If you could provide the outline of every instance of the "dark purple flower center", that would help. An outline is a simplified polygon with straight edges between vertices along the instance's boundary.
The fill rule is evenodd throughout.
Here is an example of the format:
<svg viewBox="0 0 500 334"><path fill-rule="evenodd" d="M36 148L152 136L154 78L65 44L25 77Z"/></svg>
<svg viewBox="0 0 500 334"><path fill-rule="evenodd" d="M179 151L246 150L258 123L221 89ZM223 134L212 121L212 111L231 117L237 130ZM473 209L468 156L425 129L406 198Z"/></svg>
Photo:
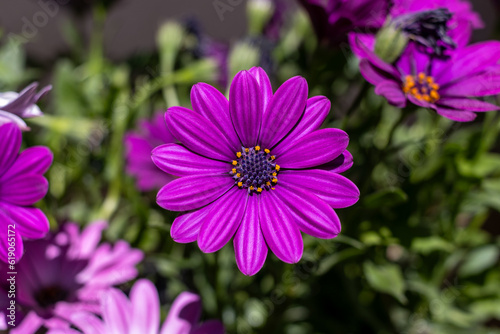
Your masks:
<svg viewBox="0 0 500 334"><path fill-rule="evenodd" d="M55 285L51 286L45 287L35 293L34 297L38 304L40 306L44 308L55 305L57 302L66 300L69 295L67 291L59 286Z"/></svg>
<svg viewBox="0 0 500 334"><path fill-rule="evenodd" d="M274 185L278 183L277 175L281 167L275 163L275 156L272 155L269 149L262 150L260 146L256 146L254 147L246 148L242 147L242 151L236 153L237 159L232 161L233 168L230 173L238 187L242 189L248 189L248 193L255 192L260 193L264 190L274 189Z"/></svg>

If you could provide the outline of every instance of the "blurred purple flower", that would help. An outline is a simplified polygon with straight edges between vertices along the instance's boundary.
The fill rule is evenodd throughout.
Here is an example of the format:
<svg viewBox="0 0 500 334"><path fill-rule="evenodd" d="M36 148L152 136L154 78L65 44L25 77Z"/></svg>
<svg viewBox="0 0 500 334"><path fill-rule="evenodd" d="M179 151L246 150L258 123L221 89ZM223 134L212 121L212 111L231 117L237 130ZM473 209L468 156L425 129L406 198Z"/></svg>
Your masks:
<svg viewBox="0 0 500 334"><path fill-rule="evenodd" d="M110 289L101 296L102 320L89 312L78 312L71 317L73 324L85 334L106 334L110 333L131 334L139 333L144 334L224 334L224 328L220 322L215 320L208 321L200 325L198 323L200 319L202 308L200 296L187 292L181 293L174 302L165 321L160 330L160 306L158 294L154 285L149 280L141 279L135 283L131 290L129 299L122 291L115 289ZM81 332L71 329L52 331L48 334L77 334Z"/></svg>
<svg viewBox="0 0 500 334"><path fill-rule="evenodd" d="M473 11L470 2L462 0L429 0L425 1L419 0L393 0L394 5L391 9L390 14L392 18L399 18L398 17L436 9L447 9L452 15L451 19L448 22L449 31L448 32L449 36L454 40L458 47L465 47L469 42L473 29L482 28L484 25L479 15Z"/></svg>
<svg viewBox="0 0 500 334"><path fill-rule="evenodd" d="M394 4L390 11L391 18L397 27L404 29L406 20L408 25L414 23L415 15L422 14L427 11L446 9L451 14L451 18L447 22L447 35L454 43L458 48L465 47L469 42L473 29L483 28L483 23L479 15L473 11L469 2L461 0L429 0L425 1L419 0L393 0ZM356 39L360 40L372 51L375 45L375 33L357 31L349 33L349 41L354 53L358 54L363 51L357 49ZM409 38L418 41L422 39L422 36L411 36L411 33ZM449 44L445 40L443 44ZM438 27L431 27L434 30Z"/></svg>
<svg viewBox="0 0 500 334"><path fill-rule="evenodd" d="M15 249L14 253L16 261L20 259L23 253L23 238L35 239L44 237L49 229L49 223L44 213L39 208L34 208L33 204L39 201L46 195L48 188L48 182L43 176L52 163L53 155L49 149L41 146L28 148L20 153L22 137L21 130L14 123L8 123L0 126L0 248L0 260L4 262L8 261L9 243L15 243ZM9 230L15 233L14 235L9 234Z"/></svg>
<svg viewBox="0 0 500 334"><path fill-rule="evenodd" d="M174 177L166 174L156 167L151 158L151 152L157 146L164 144L176 142L174 138L165 126L163 114L157 113L151 121L143 120L139 122L139 130L128 132L125 137L126 155L126 172L130 175L136 178L136 185L139 190L144 191L157 190L174 179Z"/></svg>
<svg viewBox="0 0 500 334"><path fill-rule="evenodd" d="M23 130L29 130L29 128L21 118L29 118L44 115L36 104L44 95L50 91L52 87L50 85L43 87L38 93L37 91L38 83L34 82L28 86L19 93L15 92L8 92L0 93L0 124L9 123L11 122L16 124Z"/></svg>
<svg viewBox="0 0 500 334"><path fill-rule="evenodd" d="M354 31L365 33L371 32L381 27L384 23L389 10L390 4L390 0L298 0L309 13L313 25L320 40L327 39L334 45L346 40L347 33Z"/></svg>
<svg viewBox="0 0 500 334"><path fill-rule="evenodd" d="M472 98L493 95L500 93L500 42L494 41L478 43L453 51L449 58L436 58L423 51L411 42L401 56L394 65L386 63L379 58L358 39L356 49L361 60L360 65L360 71L367 81L376 86L375 93L385 97L389 103L401 108L406 106L407 100L418 106L435 109L438 114L456 121L466 122L474 120L476 116L475 112L499 110L498 106Z"/></svg>
<svg viewBox="0 0 500 334"><path fill-rule="evenodd" d="M260 67L237 73L231 85L229 102L218 90L202 82L194 86L191 93L193 111L180 107L170 107L165 116L168 129L182 144L168 144L157 147L153 152L153 160L157 166L167 173L181 177L161 189L157 197L158 205L173 211L188 211L172 222L171 235L175 241L183 243L196 241L203 252L210 253L221 249L233 236L237 265L244 274L252 275L258 272L265 262L269 246L280 260L293 264L300 260L303 250L301 231L319 238L333 238L340 233L340 221L333 208L344 208L357 202L359 195L357 187L346 178L338 174L352 166L352 157L346 150L349 139L344 131L337 129L319 129L330 109L330 101L321 95L307 99L308 88L304 77L294 77L285 82L274 94L267 74Z"/></svg>
<svg viewBox="0 0 500 334"><path fill-rule="evenodd" d="M139 250L130 248L129 244L124 241L117 241L113 248L109 243L99 244L102 231L108 225L104 222L97 222L87 226L81 233L77 224L70 223L64 225L59 232L51 234L48 238L25 243L26 254L16 266L16 304L18 308L16 314L16 327L10 330L12 334L26 334L35 333L42 326L49 328L69 328L69 318L78 311L100 312L99 298L103 292L115 285L129 281L137 276L136 264L142 259L143 253ZM0 265L0 295L5 296L8 289L6 277L8 270L6 265ZM6 310L2 307L1 312Z"/></svg>

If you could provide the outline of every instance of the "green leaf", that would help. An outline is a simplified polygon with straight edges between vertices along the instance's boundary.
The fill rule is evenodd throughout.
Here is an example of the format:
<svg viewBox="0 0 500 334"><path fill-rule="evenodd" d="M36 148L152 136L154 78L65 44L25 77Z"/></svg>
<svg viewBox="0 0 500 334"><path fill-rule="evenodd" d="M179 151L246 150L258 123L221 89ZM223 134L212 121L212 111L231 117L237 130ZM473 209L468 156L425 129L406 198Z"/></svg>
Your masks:
<svg viewBox="0 0 500 334"><path fill-rule="evenodd" d="M481 178L485 177L492 174L498 174L498 171L500 171L500 154L486 153L471 161L462 156L459 156L456 158L458 170L463 176Z"/></svg>
<svg viewBox="0 0 500 334"><path fill-rule="evenodd" d="M470 276L478 274L491 267L497 262L499 255L499 248L495 245L487 245L475 249L468 254L467 255L462 265L459 269L458 274L463 277Z"/></svg>
<svg viewBox="0 0 500 334"><path fill-rule="evenodd" d="M436 251L440 251L451 252L454 248L452 244L445 240L437 236L433 236L425 238L414 238L411 247L412 251L426 255L432 252Z"/></svg>
<svg viewBox="0 0 500 334"><path fill-rule="evenodd" d="M386 264L377 266L371 262L366 261L363 265L364 272L368 282L372 288L380 292L390 294L403 304L406 304L407 300L404 294L405 288L405 282L400 267L394 264Z"/></svg>

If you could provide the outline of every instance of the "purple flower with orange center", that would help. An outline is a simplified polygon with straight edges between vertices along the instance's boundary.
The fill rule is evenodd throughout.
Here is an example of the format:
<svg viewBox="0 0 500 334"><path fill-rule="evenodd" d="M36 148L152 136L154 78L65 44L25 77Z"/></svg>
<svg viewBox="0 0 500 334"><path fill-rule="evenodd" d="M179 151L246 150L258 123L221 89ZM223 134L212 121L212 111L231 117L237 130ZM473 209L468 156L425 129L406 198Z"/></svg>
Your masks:
<svg viewBox="0 0 500 334"><path fill-rule="evenodd" d="M18 261L23 253L23 238L36 239L44 237L49 230L49 222L44 212L32 206L46 195L48 188L48 183L43 175L49 168L52 163L53 157L52 153L48 148L40 146L28 148L20 153L22 134L17 124L11 123L0 125L0 261L6 262L14 259Z"/></svg>
<svg viewBox="0 0 500 334"><path fill-rule="evenodd" d="M175 178L171 175L166 174L156 167L151 160L151 152L155 147L163 144L176 142L173 137L165 127L163 114L158 113L150 121L142 119L139 123L139 130L128 132L125 137L126 157L126 173L136 178L136 185L139 190L144 191L157 190Z"/></svg>
<svg viewBox="0 0 500 334"><path fill-rule="evenodd" d="M183 243L196 241L203 252L209 253L219 250L234 236L234 245L238 267L245 275L253 275L263 266L269 248L284 262L295 263L300 260L303 250L302 232L320 238L332 238L340 234L340 221L334 209L353 205L359 199L359 191L351 181L338 174L352 166L352 157L346 149L349 139L344 131L337 129L319 129L330 109L330 101L321 95L307 99L308 88L304 77L294 77L285 82L274 94L267 74L260 67L237 73L231 85L229 101L212 86L202 83L195 85L191 93L192 110L180 107L169 108L165 116L167 127L180 143L159 146L152 153L155 164L167 173L181 177L161 189L157 197L158 204L168 210L185 212L172 223L171 234L175 241Z"/></svg>
<svg viewBox="0 0 500 334"><path fill-rule="evenodd" d="M362 59L360 63L360 71L367 81L376 86L375 93L385 97L390 104L401 108L406 106L408 101L418 106L436 110L438 114L456 121L465 122L474 120L476 116L475 112L498 110L498 106L473 98L494 95L500 93L500 42L494 41L478 43L453 51L449 58L437 58L423 51L411 42L393 66L381 60L359 40L357 40L358 56Z"/></svg>

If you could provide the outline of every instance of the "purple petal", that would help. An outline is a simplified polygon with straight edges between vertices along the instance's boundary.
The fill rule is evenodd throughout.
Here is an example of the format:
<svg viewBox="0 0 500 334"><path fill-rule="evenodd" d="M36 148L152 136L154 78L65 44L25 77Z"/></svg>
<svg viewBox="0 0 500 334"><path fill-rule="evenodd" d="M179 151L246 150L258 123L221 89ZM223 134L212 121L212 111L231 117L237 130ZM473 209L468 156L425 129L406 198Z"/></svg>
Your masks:
<svg viewBox="0 0 500 334"><path fill-rule="evenodd" d="M206 205L208 206L189 212L185 213L176 218L173 222L171 227L170 234L174 241L181 243L188 243L196 241L203 222L206 216L212 209L216 202Z"/></svg>
<svg viewBox="0 0 500 334"><path fill-rule="evenodd" d="M229 172L231 169L231 165L220 161L209 159L192 152L183 146L176 144L166 144L157 147L152 152L152 160L157 167L167 173L178 176L185 176L205 174L213 174Z"/></svg>
<svg viewBox="0 0 500 334"><path fill-rule="evenodd" d="M46 194L48 190L48 182L43 176L37 175L19 175L14 178L2 181L2 184L0 190L0 200L16 205L25 206L30 206L42 199Z"/></svg>
<svg viewBox="0 0 500 334"><path fill-rule="evenodd" d="M383 81L392 80L399 80L389 75L385 72L372 65L367 59L361 59L359 66L360 72L365 79L371 84L376 85Z"/></svg>
<svg viewBox="0 0 500 334"><path fill-rule="evenodd" d="M435 78L438 82L450 82L462 78L466 78L484 70L486 68L497 64L500 59L500 41L488 41L470 45L462 49L457 49L453 54L452 59L448 62L449 66L445 67Z"/></svg>
<svg viewBox="0 0 500 334"><path fill-rule="evenodd" d="M194 152L212 159L231 160L234 158L236 152L233 151L225 136L218 130L218 128L205 118L201 116L197 113L188 109L180 107L170 107L165 115L166 124L171 133L185 146Z"/></svg>
<svg viewBox="0 0 500 334"><path fill-rule="evenodd" d="M246 212L234 239L234 249L236 258L236 262L240 271L247 276L255 275L263 266L267 257L268 249L263 236L259 220L259 196L249 196L248 199Z"/></svg>
<svg viewBox="0 0 500 334"><path fill-rule="evenodd" d="M280 201L274 191L267 191L260 194L261 197L260 202L259 216L261 227L266 243L274 254L281 260L287 263L296 263L301 259L304 247L302 237L300 231L287 207Z"/></svg>
<svg viewBox="0 0 500 334"><path fill-rule="evenodd" d="M405 95L402 90L400 85L393 81L388 81L388 80L380 83L376 85L375 92L378 95L380 95L386 98L390 104L400 108L403 108L406 104L406 99Z"/></svg>
<svg viewBox="0 0 500 334"><path fill-rule="evenodd" d="M39 84L35 82L31 84L25 88L18 94L16 98L11 101L7 104L1 107L1 109L17 115L17 116L24 117L23 114L26 108L37 102L34 98L36 94L36 90Z"/></svg>
<svg viewBox="0 0 500 334"><path fill-rule="evenodd" d="M0 125L0 175L3 175L11 166L14 162L18 156L19 151L21 146L21 142L22 138L21 131L16 125L11 123Z"/></svg>
<svg viewBox="0 0 500 334"><path fill-rule="evenodd" d="M290 79L283 83L273 96L269 105L263 116L260 138L260 144L265 148L271 148L281 140L297 123L303 114L306 105L308 90L307 83L304 78L298 76Z"/></svg>
<svg viewBox="0 0 500 334"><path fill-rule="evenodd" d="M79 249L78 254L82 257L90 257L98 246L101 240L102 236L102 231L106 229L109 225L104 221L96 221L85 227L81 233L79 237ZM73 246L75 243L73 241Z"/></svg>
<svg viewBox="0 0 500 334"><path fill-rule="evenodd" d="M145 279L141 279L134 284L130 293L130 298L132 305L132 317L129 329L129 333L154 334L158 333L160 322L160 308L158 292L153 284L149 281Z"/></svg>
<svg viewBox="0 0 500 334"><path fill-rule="evenodd" d="M74 325L80 329L85 333L106 334L103 322L95 315L89 312L82 311L78 312L71 316L71 320Z"/></svg>
<svg viewBox="0 0 500 334"><path fill-rule="evenodd" d="M277 156L276 160L278 164L285 168L306 168L320 165L331 161L344 152L347 147L349 141L349 137L344 131L337 129L322 129L311 133L293 142L282 155Z"/></svg>
<svg viewBox="0 0 500 334"><path fill-rule="evenodd" d="M317 167L317 169L321 169L337 173L341 173L351 168L353 164L353 158L352 154L348 151L347 150L343 152L343 153L333 160Z"/></svg>
<svg viewBox="0 0 500 334"><path fill-rule="evenodd" d="M102 295L101 301L101 305L103 312L103 318L107 326L106 327L110 333L127 333L129 328L131 319L133 316L130 302L122 291L117 289L111 288Z"/></svg>
<svg viewBox="0 0 500 334"><path fill-rule="evenodd" d="M229 109L233 125L244 147L249 147L256 146L258 139L261 126L263 111L263 100L258 82L248 71L241 71L235 76L230 88Z"/></svg>
<svg viewBox="0 0 500 334"><path fill-rule="evenodd" d="M371 34L362 33L354 32L350 32L348 35L349 44L353 53L360 58L365 58L366 56L365 51L366 49L370 50L374 50L375 44L375 35ZM357 45L356 40L359 40L359 43L365 46L367 48L359 48Z"/></svg>
<svg viewBox="0 0 500 334"><path fill-rule="evenodd" d="M439 94L451 96L460 96L477 97L500 94L500 72L498 71L489 71L485 73L456 81L450 84L445 85L439 90Z"/></svg>
<svg viewBox="0 0 500 334"><path fill-rule="evenodd" d="M8 123L12 123L17 125L22 131L29 131L30 129L24 121L19 117L14 114L4 111L0 110L0 125Z"/></svg>
<svg viewBox="0 0 500 334"><path fill-rule="evenodd" d="M226 245L236 232L244 216L247 203L248 191L234 187L221 197L212 205L212 209L205 217L198 236L198 247L205 253L211 253L219 250Z"/></svg>
<svg viewBox="0 0 500 334"><path fill-rule="evenodd" d="M159 192L157 196L157 203L162 207L168 210L175 211L187 211L196 209L206 205L214 201L234 186L234 180L227 174L216 174L212 175L196 175L183 177L175 180L163 187Z"/></svg>
<svg viewBox="0 0 500 334"><path fill-rule="evenodd" d="M435 108L437 112L437 113L445 117L455 121L462 122L468 122L472 121L476 118L476 114L474 112L451 109L446 108L442 107L437 107Z"/></svg>
<svg viewBox="0 0 500 334"><path fill-rule="evenodd" d="M343 208L354 205L359 199L360 194L356 185L351 181L345 177L336 173L329 171L314 169L310 170L300 170L282 171L279 175L279 183L289 184L309 191L327 203L334 208Z"/></svg>
<svg viewBox="0 0 500 334"><path fill-rule="evenodd" d="M31 147L21 152L16 160L10 168L5 174L0 177L0 180L8 180L8 179L27 174L37 174L42 175L48 170L52 163L53 159L53 155L51 151L46 147L38 146L34 146L36 147Z"/></svg>
<svg viewBox="0 0 500 334"><path fill-rule="evenodd" d="M22 255L24 250L22 238L20 233L17 233L15 223L16 222L12 221L8 215L6 215L4 211L0 210L0 222L2 222L0 225L0 260L7 263L9 259L9 247L14 246L13 254L16 262L20 259ZM15 235L10 234L9 236L9 231L15 232Z"/></svg>
<svg viewBox="0 0 500 334"><path fill-rule="evenodd" d="M452 98L444 97L439 100L436 104L440 106L444 106L445 108L461 110L470 111L474 111L479 112L486 111L499 110L500 107L490 103L473 99L465 98Z"/></svg>
<svg viewBox="0 0 500 334"><path fill-rule="evenodd" d="M272 88L271 83L267 74L262 68L258 67L252 67L248 72L255 78L260 88L262 98L263 108L262 110L265 111L269 104L273 95L273 91Z"/></svg>
<svg viewBox="0 0 500 334"><path fill-rule="evenodd" d="M36 208L15 206L7 203L0 203L0 211L3 210L6 215L10 217L12 221L16 224L16 232L25 238L36 239L44 237L46 235L50 228L48 219L40 209Z"/></svg>
<svg viewBox="0 0 500 334"><path fill-rule="evenodd" d="M234 152L239 151L240 145L238 137L235 131L229 115L229 103L225 96L214 87L205 83L199 83L194 85L191 91L191 101L194 111L198 113L213 123L224 135L230 144Z"/></svg>
<svg viewBox="0 0 500 334"><path fill-rule="evenodd" d="M394 77L395 78L399 78L399 75L400 76L398 72L394 67L380 59L378 56L376 56L374 52L370 50L361 42L359 38L356 38L355 44L357 49L361 50L363 57L370 61L371 65L372 64L379 69L385 72L389 75Z"/></svg>
<svg viewBox="0 0 500 334"><path fill-rule="evenodd" d="M288 182L280 182L280 191L275 194L294 218L295 222L301 231L317 238L328 239L336 237L340 233L341 227L340 221L334 210L326 203L310 192L302 190Z"/></svg>
<svg viewBox="0 0 500 334"><path fill-rule="evenodd" d="M160 334L186 333L190 333L193 325L197 323L201 315L201 300L199 296L188 292L182 292L175 300L170 309L167 317L161 329Z"/></svg>
<svg viewBox="0 0 500 334"><path fill-rule="evenodd" d="M305 112L304 113L294 129L273 149L273 154L280 155L286 148L290 144L294 141L310 133L319 129L329 112L331 105L330 101L325 96L315 96L307 100Z"/></svg>

